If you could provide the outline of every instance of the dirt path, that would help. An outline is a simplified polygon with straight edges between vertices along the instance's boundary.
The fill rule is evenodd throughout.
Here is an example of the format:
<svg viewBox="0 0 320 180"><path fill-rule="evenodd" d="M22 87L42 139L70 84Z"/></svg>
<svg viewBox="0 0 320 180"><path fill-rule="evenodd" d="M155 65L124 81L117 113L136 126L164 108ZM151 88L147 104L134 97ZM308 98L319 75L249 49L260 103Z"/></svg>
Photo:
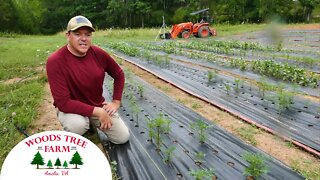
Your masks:
<svg viewBox="0 0 320 180"><path fill-rule="evenodd" d="M38 119L33 122L28 130L29 135L30 134L33 134L45 131L56 130L62 130L62 128L58 120L56 115L56 111L53 105L53 99L51 95L49 84L47 83L45 86L45 90L42 104L40 105L39 112L40 114Z"/></svg>
<svg viewBox="0 0 320 180"><path fill-rule="evenodd" d="M48 131L59 130L63 130L63 129L57 117L55 108L53 105L53 99L50 91L50 87L48 83L44 86L45 90L42 103L39 108L39 118L38 118L32 123L27 131L29 135L30 135L41 132ZM106 152L102 144L97 140L97 136L95 135L91 135L87 134L89 135L84 136L96 144L97 146L104 154L107 158Z"/></svg>

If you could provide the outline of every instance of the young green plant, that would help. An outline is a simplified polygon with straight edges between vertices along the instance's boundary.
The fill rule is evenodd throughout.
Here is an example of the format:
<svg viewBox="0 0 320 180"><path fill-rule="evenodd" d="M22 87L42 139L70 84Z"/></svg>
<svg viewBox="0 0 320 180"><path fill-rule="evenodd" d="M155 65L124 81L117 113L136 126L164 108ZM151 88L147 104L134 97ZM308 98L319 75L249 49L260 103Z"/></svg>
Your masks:
<svg viewBox="0 0 320 180"><path fill-rule="evenodd" d="M157 118L156 118L148 123L149 130L149 134L150 136L155 138L157 149L159 152L161 149L162 140L161 137L161 133L168 133L170 130L170 123L171 123L170 119L166 119L162 113L158 114ZM150 130L151 132L153 128L156 131L152 133L152 131L150 134Z"/></svg>
<svg viewBox="0 0 320 180"><path fill-rule="evenodd" d="M211 125L206 124L203 120L199 119L197 121L191 124L191 129L199 131L198 132L199 142L202 143L204 143L205 142L207 138L206 131L209 128L213 126Z"/></svg>
<svg viewBox="0 0 320 180"><path fill-rule="evenodd" d="M213 180L215 176L215 172L214 169L202 169L198 170L193 170L189 171L189 174L195 178L197 180L202 180L206 179Z"/></svg>
<svg viewBox="0 0 320 180"><path fill-rule="evenodd" d="M195 153L195 162L197 165L201 165L204 161L204 159L206 155L205 153L204 155L204 153L200 151L200 152Z"/></svg>
<svg viewBox="0 0 320 180"><path fill-rule="evenodd" d="M209 70L207 74L208 82L209 83L213 82L212 81L213 79L214 81L217 76L217 71L215 71Z"/></svg>
<svg viewBox="0 0 320 180"><path fill-rule="evenodd" d="M251 176L255 179L259 178L259 177L268 172L268 168L265 162L267 159L267 157L263 156L263 155L255 153L252 153L246 152L243 157L249 164L249 166L245 168L244 175Z"/></svg>
<svg viewBox="0 0 320 180"><path fill-rule="evenodd" d="M144 88L145 87L141 84L139 84L138 87L138 91L140 95L140 98L143 98Z"/></svg>
<svg viewBox="0 0 320 180"><path fill-rule="evenodd" d="M243 84L243 81L239 79L235 79L234 81L235 85L235 88L234 89L236 93L239 93L240 89L240 88Z"/></svg>
<svg viewBox="0 0 320 180"><path fill-rule="evenodd" d="M168 148L164 151L165 155L164 161L167 163L171 163L172 161L172 159L174 155L173 153L176 149L176 147L172 146Z"/></svg>

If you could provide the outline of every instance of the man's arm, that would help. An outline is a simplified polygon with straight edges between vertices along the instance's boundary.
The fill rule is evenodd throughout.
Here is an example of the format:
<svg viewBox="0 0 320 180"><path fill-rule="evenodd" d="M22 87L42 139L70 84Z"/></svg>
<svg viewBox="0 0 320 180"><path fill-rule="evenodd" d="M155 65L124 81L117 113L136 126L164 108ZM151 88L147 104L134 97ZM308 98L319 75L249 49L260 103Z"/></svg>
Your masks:
<svg viewBox="0 0 320 180"><path fill-rule="evenodd" d="M111 115L117 111L120 106L124 87L125 80L125 76L120 66L116 63L114 59L108 55L107 57L108 59L108 63L107 67L105 71L114 79L112 102L108 103L105 102L103 108Z"/></svg>
<svg viewBox="0 0 320 180"><path fill-rule="evenodd" d="M67 81L64 76L63 69L62 71L62 67L59 66L58 58L60 57L49 57L48 61L47 62L46 67L48 79L50 86L51 91L54 101L54 105L61 111L66 113L70 113L79 114L85 116L91 116L93 112L94 106L89 105L76 100L72 100L70 96L70 92L68 88Z"/></svg>

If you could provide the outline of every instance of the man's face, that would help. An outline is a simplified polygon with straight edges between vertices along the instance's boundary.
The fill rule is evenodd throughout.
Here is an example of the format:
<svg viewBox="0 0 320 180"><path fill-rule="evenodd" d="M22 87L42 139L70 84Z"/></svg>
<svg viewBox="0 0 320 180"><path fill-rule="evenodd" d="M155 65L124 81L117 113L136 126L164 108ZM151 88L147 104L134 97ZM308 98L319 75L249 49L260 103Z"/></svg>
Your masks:
<svg viewBox="0 0 320 180"><path fill-rule="evenodd" d="M69 44L68 48L71 53L77 56L85 56L87 52L91 45L92 35L91 29L87 27L81 27L73 31L71 31L67 33L67 37Z"/></svg>

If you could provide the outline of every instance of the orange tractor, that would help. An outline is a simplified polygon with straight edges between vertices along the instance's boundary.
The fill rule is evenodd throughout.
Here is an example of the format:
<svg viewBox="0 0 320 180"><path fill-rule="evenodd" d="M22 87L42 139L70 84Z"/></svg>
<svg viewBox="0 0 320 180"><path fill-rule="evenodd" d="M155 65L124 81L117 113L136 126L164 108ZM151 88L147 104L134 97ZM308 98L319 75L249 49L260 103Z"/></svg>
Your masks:
<svg viewBox="0 0 320 180"><path fill-rule="evenodd" d="M188 39L191 35L192 33L194 37L204 38L210 36L216 36L216 30L209 27L209 23L198 23L194 24L191 22L185 22L187 23L182 23L173 25L173 26L170 33L171 34L171 38L174 39L178 37Z"/></svg>
<svg viewBox="0 0 320 180"><path fill-rule="evenodd" d="M204 21L204 19L203 17L199 23L192 24L194 23L190 22L187 22L173 25L170 33L160 34L160 38L165 39L174 39L178 37L188 39L191 35L191 34L196 37L203 38L210 36L216 36L217 34L216 30L214 28L210 28L209 25L209 23ZM209 8L194 12L190 14L192 15L198 14L204 12L208 12Z"/></svg>

